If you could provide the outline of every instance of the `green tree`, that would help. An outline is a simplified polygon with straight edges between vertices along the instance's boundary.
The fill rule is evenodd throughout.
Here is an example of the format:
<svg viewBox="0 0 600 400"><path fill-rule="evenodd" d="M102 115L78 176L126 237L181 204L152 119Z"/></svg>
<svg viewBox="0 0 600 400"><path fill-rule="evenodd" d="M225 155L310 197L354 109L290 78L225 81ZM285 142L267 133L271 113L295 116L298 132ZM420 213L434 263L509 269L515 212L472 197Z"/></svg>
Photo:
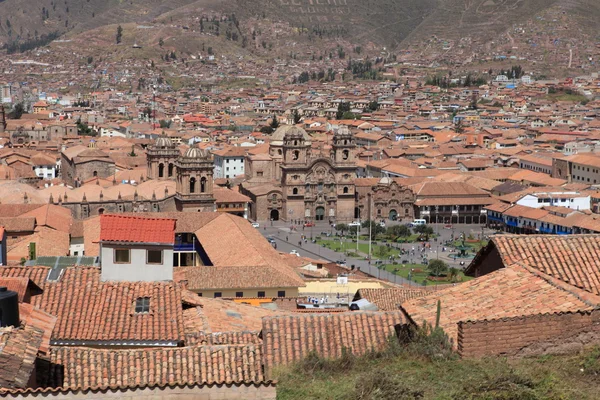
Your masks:
<svg viewBox="0 0 600 400"><path fill-rule="evenodd" d="M170 120L159 120L160 128L165 129L166 129L170 128L172 121Z"/></svg>
<svg viewBox="0 0 600 400"><path fill-rule="evenodd" d="M438 259L434 259L429 262L429 263L427 268L430 274L434 276L438 277L442 275L446 272L448 271L448 265L443 261Z"/></svg>
<svg viewBox="0 0 600 400"><path fill-rule="evenodd" d="M78 132L78 135L87 136L95 136L96 134L87 124L78 119L76 123Z"/></svg>
<svg viewBox="0 0 600 400"><path fill-rule="evenodd" d="M293 119L293 123L296 124L300 123L301 119L301 116L298 110L296 109L294 109L292 115Z"/></svg>
<svg viewBox="0 0 600 400"><path fill-rule="evenodd" d="M449 268L448 273L450 278L452 282L456 281L456 280L458 276L459 271L457 268L453 267L451 268Z"/></svg>
<svg viewBox="0 0 600 400"><path fill-rule="evenodd" d="M368 229L370 225L371 229L371 233L374 238L378 235L385 233L385 228L384 228L378 223L375 221L367 220L362 222L361 227L362 225L362 228Z"/></svg>
<svg viewBox="0 0 600 400"><path fill-rule="evenodd" d="M379 107L379 105L377 101L371 101L368 105L368 110L373 111L377 111Z"/></svg>
<svg viewBox="0 0 600 400"><path fill-rule="evenodd" d="M462 117L461 119L458 119L454 126L454 129L456 133L461 134L465 132L465 129Z"/></svg>
<svg viewBox="0 0 600 400"><path fill-rule="evenodd" d="M382 246L378 246L378 247L376 251L376 255L379 259L383 259L389 254L390 250L387 246Z"/></svg>
<svg viewBox="0 0 600 400"><path fill-rule="evenodd" d="M120 44L122 40L122 36L123 30L120 24L117 29L116 39L116 43L119 44Z"/></svg>
<svg viewBox="0 0 600 400"><path fill-rule="evenodd" d="M20 119L24 112L24 107L22 103L20 102L16 104L15 105L11 111L8 115L9 118L12 119Z"/></svg>
<svg viewBox="0 0 600 400"><path fill-rule="evenodd" d="M342 223L340 224L336 224L335 229L340 232L343 237L344 233L350 230L350 227L347 225Z"/></svg>
<svg viewBox="0 0 600 400"><path fill-rule="evenodd" d="M426 237L426 240L428 240L430 235L431 235L435 232L434 231L432 227L428 225L417 225L414 229L415 232L421 235Z"/></svg>
<svg viewBox="0 0 600 400"><path fill-rule="evenodd" d="M341 120L339 119L343 119L344 113L349 112L350 112L350 103L346 102L341 102L338 104L338 108L336 114L336 119Z"/></svg>
<svg viewBox="0 0 600 400"><path fill-rule="evenodd" d="M398 238L405 238L410 236L411 235L411 231L409 227L405 225L395 225L387 228L387 234L395 240Z"/></svg>
<svg viewBox="0 0 600 400"><path fill-rule="evenodd" d="M270 127L274 130L276 130L280 125L279 121L278 120L276 115L273 115L272 122L271 120Z"/></svg>
<svg viewBox="0 0 600 400"><path fill-rule="evenodd" d="M265 134L269 135L273 133L273 129L272 127L267 125L260 128L260 133L261 131L264 135Z"/></svg>

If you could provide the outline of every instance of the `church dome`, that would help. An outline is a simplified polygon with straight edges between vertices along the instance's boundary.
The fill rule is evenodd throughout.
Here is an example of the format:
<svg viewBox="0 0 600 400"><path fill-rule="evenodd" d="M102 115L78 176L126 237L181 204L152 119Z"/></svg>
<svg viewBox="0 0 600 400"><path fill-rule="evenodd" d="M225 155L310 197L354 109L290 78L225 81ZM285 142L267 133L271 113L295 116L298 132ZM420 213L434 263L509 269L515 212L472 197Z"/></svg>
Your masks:
<svg viewBox="0 0 600 400"><path fill-rule="evenodd" d="M385 176L380 179L379 183L382 184L388 185L391 184L392 180L390 177Z"/></svg>
<svg viewBox="0 0 600 400"><path fill-rule="evenodd" d="M194 146L195 147L191 147L185 152L184 156L185 158L202 159L208 159L212 156L208 150L203 150L199 148Z"/></svg>
<svg viewBox="0 0 600 400"><path fill-rule="evenodd" d="M271 139L271 144L276 145L282 145L285 138L288 137L299 138L303 138L306 142L310 142L311 138L305 130L295 125L282 125L272 134Z"/></svg>
<svg viewBox="0 0 600 400"><path fill-rule="evenodd" d="M168 136L163 135L158 138L155 143L155 146L160 148L169 147L173 147L173 143L170 138L166 137Z"/></svg>

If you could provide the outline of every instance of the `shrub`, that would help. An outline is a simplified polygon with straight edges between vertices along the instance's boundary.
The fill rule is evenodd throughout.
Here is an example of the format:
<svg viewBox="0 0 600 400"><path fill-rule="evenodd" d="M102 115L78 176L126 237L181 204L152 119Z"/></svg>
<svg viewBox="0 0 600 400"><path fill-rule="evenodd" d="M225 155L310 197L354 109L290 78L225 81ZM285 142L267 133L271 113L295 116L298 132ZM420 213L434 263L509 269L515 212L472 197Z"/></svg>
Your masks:
<svg viewBox="0 0 600 400"><path fill-rule="evenodd" d="M538 400L547 399L535 391L537 384L530 379L519 374L512 369L495 376L491 376L488 374L482 379L468 383L458 392L452 395L452 399L457 400L510 400L514 399L525 400Z"/></svg>
<svg viewBox="0 0 600 400"><path fill-rule="evenodd" d="M412 389L400 379L399 375L391 373L385 370L380 371L376 370L372 370L358 376L355 382L354 392L346 398L354 400L405 400L422 399L425 392Z"/></svg>
<svg viewBox="0 0 600 400"><path fill-rule="evenodd" d="M335 359L323 358L315 351L311 351L304 359L296 364L295 368L297 372L307 375L312 375L316 373L327 374L333 374L345 372L350 370L355 366L357 357L352 353L351 349L343 348L341 357Z"/></svg>
<svg viewBox="0 0 600 400"><path fill-rule="evenodd" d="M457 354L453 350L453 342L440 326L436 328L424 321L422 326L417 328L413 328L410 339L405 346L405 351L410 354L417 357L424 358L431 361L452 360L457 358Z"/></svg>

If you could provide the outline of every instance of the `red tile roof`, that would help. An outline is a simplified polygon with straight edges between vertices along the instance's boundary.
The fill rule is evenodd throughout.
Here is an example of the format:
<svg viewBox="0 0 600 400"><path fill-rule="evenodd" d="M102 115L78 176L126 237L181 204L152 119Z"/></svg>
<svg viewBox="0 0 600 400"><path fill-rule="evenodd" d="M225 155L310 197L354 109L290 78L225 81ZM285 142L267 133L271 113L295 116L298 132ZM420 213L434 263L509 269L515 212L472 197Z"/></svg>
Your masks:
<svg viewBox="0 0 600 400"><path fill-rule="evenodd" d="M57 322L52 334L52 341L85 341L116 342L125 341L178 342L184 340L183 315L181 293L181 288L173 282L100 282L100 269L91 267L67 267L58 281L46 281L50 268L46 267L0 267L0 276L28 277L44 290L43 294L31 299L33 305L58 318ZM135 314L135 302L140 297L150 297L150 313Z"/></svg>
<svg viewBox="0 0 600 400"><path fill-rule="evenodd" d="M591 303L584 302L577 293L557 285L555 281L548 281L520 264L515 264L475 279L432 294L428 296L409 300L400 306L415 324L421 325L424 320L431 324L435 324L438 299L441 304L440 325L449 336L457 345L457 325L460 321L508 318L526 315L561 312L588 310L595 308Z"/></svg>
<svg viewBox="0 0 600 400"><path fill-rule="evenodd" d="M38 350L42 342L43 331L35 327L26 325L24 328L18 328L10 327L0 328L0 387L9 389L26 388L34 369Z"/></svg>
<svg viewBox="0 0 600 400"><path fill-rule="evenodd" d="M505 266L520 262L562 281L600 296L600 234L584 234L582 235L501 235L493 236L491 245L496 247Z"/></svg>
<svg viewBox="0 0 600 400"><path fill-rule="evenodd" d="M168 244L173 244L175 236L175 228L176 220L170 219L147 218L118 215L102 215L100 218L101 231L100 236L100 241L107 242L155 243Z"/></svg>
<svg viewBox="0 0 600 400"><path fill-rule="evenodd" d="M261 335L263 340L265 375L269 377L274 366L292 363L302 359L313 351L326 358L336 358L341 356L343 351L347 350L355 354L363 354L369 351L381 349L387 344L389 337L395 334L397 326L408 323L400 310L391 312L356 312L317 314L303 314L290 316L272 317L264 317Z"/></svg>
<svg viewBox="0 0 600 400"><path fill-rule="evenodd" d="M130 388L169 384L188 385L199 383L219 384L226 383L256 383L264 381L261 364L262 360L260 345L230 345L228 346L197 346L178 348L163 348L124 350L105 350L76 347L58 347L52 349L50 370L42 377L41 382L43 386L77 389L98 388Z"/></svg>
<svg viewBox="0 0 600 400"><path fill-rule="evenodd" d="M0 287L6 287L8 290L16 292L18 295L18 301L22 302L28 299L27 293L29 289L29 295L37 295L42 293L42 290L32 281L28 278L24 277L0 277Z"/></svg>
<svg viewBox="0 0 600 400"><path fill-rule="evenodd" d="M365 299L368 301L377 305L380 311L390 311L399 310L399 306L406 301L415 298L423 297L431 293L430 291L416 289L394 288L368 288L366 289L359 289L354 297L354 301L361 299Z"/></svg>

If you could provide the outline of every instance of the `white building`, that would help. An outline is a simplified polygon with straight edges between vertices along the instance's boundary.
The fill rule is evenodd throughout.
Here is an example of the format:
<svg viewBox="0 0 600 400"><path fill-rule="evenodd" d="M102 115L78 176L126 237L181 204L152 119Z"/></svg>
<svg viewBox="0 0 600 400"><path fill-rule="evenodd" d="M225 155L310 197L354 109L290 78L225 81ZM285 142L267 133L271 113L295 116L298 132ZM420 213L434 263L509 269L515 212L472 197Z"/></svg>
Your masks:
<svg viewBox="0 0 600 400"><path fill-rule="evenodd" d="M577 192L542 192L536 193L528 194L520 198L515 204L532 208L540 208L548 206L557 206L564 207L575 210L589 210L591 207L591 197L588 195L584 195Z"/></svg>
<svg viewBox="0 0 600 400"><path fill-rule="evenodd" d="M169 219L134 217L119 215L100 215L100 231L101 281L144 281L148 282L173 280L173 257L175 237L175 220Z"/></svg>
<svg viewBox="0 0 600 400"><path fill-rule="evenodd" d="M31 157L30 161L33 165L33 169L36 176L43 179L48 179L48 180L56 178L58 174L57 160L51 156L41 153L39 153Z"/></svg>
<svg viewBox="0 0 600 400"><path fill-rule="evenodd" d="M214 178L233 178L239 175L244 175L245 171L244 167L245 163L245 157L247 149L243 147L230 147L225 149L213 151L214 157Z"/></svg>

